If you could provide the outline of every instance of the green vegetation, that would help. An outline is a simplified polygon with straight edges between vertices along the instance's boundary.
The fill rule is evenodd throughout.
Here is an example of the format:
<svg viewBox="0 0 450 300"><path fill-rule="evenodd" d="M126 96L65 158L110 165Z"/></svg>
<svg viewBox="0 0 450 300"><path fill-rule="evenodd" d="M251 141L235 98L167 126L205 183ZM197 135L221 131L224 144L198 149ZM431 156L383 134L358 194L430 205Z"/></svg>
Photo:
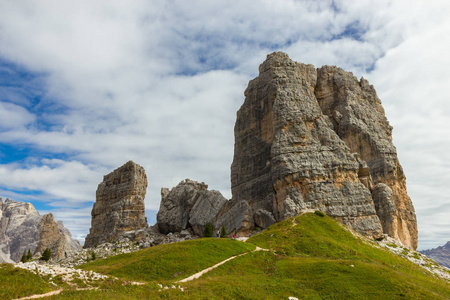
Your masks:
<svg viewBox="0 0 450 300"><path fill-rule="evenodd" d="M51 250L47 248L46 248L43 253L40 259L45 261L49 261L51 258Z"/></svg>
<svg viewBox="0 0 450 300"><path fill-rule="evenodd" d="M109 279L98 284L99 290L66 290L51 299L287 299L291 296L300 299L450 299L450 283L436 277L405 259L383 249L373 247L370 242L355 237L337 222L327 216L314 213L309 213L278 223L252 238L245 243L228 239L201 239L157 246L136 252L98 260L85 264L80 268L123 278L119 280ZM237 257L196 279L182 284L176 282L223 260L242 253L246 254ZM147 282L143 285L129 285L127 281ZM257 246L271 251L252 251Z"/></svg>
<svg viewBox="0 0 450 300"><path fill-rule="evenodd" d="M24 252L21 258L21 262L23 263L27 262L27 257L26 250L24 250Z"/></svg>
<svg viewBox="0 0 450 300"><path fill-rule="evenodd" d="M23 263L25 263L32 260L32 256L31 251L32 250L28 249L28 254L25 249L24 251L20 261Z"/></svg>
<svg viewBox="0 0 450 300"><path fill-rule="evenodd" d="M232 256L237 255L255 249L254 245L243 243L237 243L230 239L205 239L192 240L171 244L161 245L149 248L136 252L120 255L98 260L85 264L80 267L85 270L89 270L130 280L143 281L173 282L182 279L198 272Z"/></svg>
<svg viewBox="0 0 450 300"><path fill-rule="evenodd" d="M88 257L87 255L86 261L89 262L95 260L97 257L96 253L94 251L90 251Z"/></svg>
<svg viewBox="0 0 450 300"><path fill-rule="evenodd" d="M326 215L322 212L317 210L313 213L321 217L324 217Z"/></svg>
<svg viewBox="0 0 450 300"><path fill-rule="evenodd" d="M204 236L207 237L212 237L213 233L213 228L211 224L209 223L207 224L206 224L204 232Z"/></svg>
<svg viewBox="0 0 450 300"><path fill-rule="evenodd" d="M19 268L14 268L13 264L0 264L0 299L11 299L29 296L33 294L40 294L49 292L55 289L46 281L46 280L35 274L29 271L24 270Z"/></svg>
<svg viewBox="0 0 450 300"><path fill-rule="evenodd" d="M224 225L222 225L220 236L222 238L226 238L227 236L227 234L226 229Z"/></svg>
<svg viewBox="0 0 450 300"><path fill-rule="evenodd" d="M386 245L392 248L397 248L398 246L396 244L392 243L387 243Z"/></svg>

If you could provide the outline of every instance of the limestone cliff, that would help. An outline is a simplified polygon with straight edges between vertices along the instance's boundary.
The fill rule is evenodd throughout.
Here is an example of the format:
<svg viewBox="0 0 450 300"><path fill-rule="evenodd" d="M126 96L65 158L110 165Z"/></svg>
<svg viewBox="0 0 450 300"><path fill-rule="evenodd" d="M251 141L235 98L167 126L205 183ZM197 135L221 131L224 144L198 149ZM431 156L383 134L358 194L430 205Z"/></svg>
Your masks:
<svg viewBox="0 0 450 300"><path fill-rule="evenodd" d="M0 206L1 210L0 223L0 261L7 262L18 262L24 251L31 250L34 257L40 257L44 249L48 247L51 251L53 260L63 258L65 254L69 255L82 249L80 242L73 239L69 231L63 226L62 222L56 222L52 214L47 214L42 217L30 203L18 202L7 199L4 203L0 197Z"/></svg>
<svg viewBox="0 0 450 300"><path fill-rule="evenodd" d="M417 246L417 225L413 206L406 192L405 176L398 161L391 134L392 128L384 115L384 111L373 87L364 79L358 80L350 73L338 68L326 66L319 69L292 61L286 54L278 52L268 55L267 60L261 64L258 77L250 81L245 93L245 101L238 112L235 127L235 149L233 162L231 167L232 199L231 207L245 202L257 225L264 228L273 221L279 221L309 209L318 209L339 220L361 233L376 238L382 237L383 232L399 240L414 250ZM248 231L255 223L247 222Z"/></svg>
<svg viewBox="0 0 450 300"><path fill-rule="evenodd" d="M139 165L130 161L125 164L104 177L104 181L99 184L96 194L96 201L91 212L92 218L90 231L85 240L84 248L93 247L99 244L112 241L118 238L124 232L148 227L147 221L145 215L145 206L144 202L147 186L147 178L144 169Z"/></svg>

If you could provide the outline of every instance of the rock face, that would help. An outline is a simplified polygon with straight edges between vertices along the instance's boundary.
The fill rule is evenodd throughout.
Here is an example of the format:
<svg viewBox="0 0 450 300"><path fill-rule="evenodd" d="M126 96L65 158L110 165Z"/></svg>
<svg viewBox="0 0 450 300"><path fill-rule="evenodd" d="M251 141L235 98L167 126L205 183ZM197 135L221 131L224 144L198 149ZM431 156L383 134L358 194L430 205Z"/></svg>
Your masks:
<svg viewBox="0 0 450 300"><path fill-rule="evenodd" d="M372 194L378 216L382 225L384 233L400 241L411 248L416 249L418 235L416 218L414 208L406 189L406 179L397 157L396 149L392 142L392 128L385 116L383 108L373 86L363 78L359 81L350 73L335 67L325 66L317 70L317 84L315 93L324 115L327 115L333 124L333 129L349 148L352 153L358 153L362 161L367 165L365 169L360 169L359 176L361 182L368 180L368 187ZM367 179L360 178L365 175Z"/></svg>
<svg viewBox="0 0 450 300"><path fill-rule="evenodd" d="M161 192L162 197L160 207L157 216L157 223L160 232L164 234L180 232L186 229L192 229L193 233L199 236L203 236L206 224L211 223L216 231L221 225L216 224L217 219L221 216L223 211L226 211L228 201L217 191L213 190L209 191L206 184L186 179L170 190L163 188Z"/></svg>
<svg viewBox="0 0 450 300"><path fill-rule="evenodd" d="M62 222L56 222L52 214L47 214L41 217L31 203L18 202L7 199L4 203L0 198L1 217L0 220L0 260L4 262L18 262L21 258L24 251L32 250L33 257L40 257L43 252L46 248L50 248L53 260L63 258L65 254L70 255L82 249L81 243L76 240L72 239L70 232L63 226Z"/></svg>
<svg viewBox="0 0 450 300"><path fill-rule="evenodd" d="M39 241L37 246L35 250L35 255L41 256L46 248L50 249L52 254L52 258L58 259L73 255L82 249L80 242L71 238L71 234L63 225L62 221L56 222L52 213L50 213L43 216L40 222L39 227Z"/></svg>
<svg viewBox="0 0 450 300"><path fill-rule="evenodd" d="M327 66L317 69L313 66L294 62L285 54L279 52L268 55L267 60L261 64L258 77L250 81L245 93L245 101L238 112L235 127L235 146L234 159L231 167L232 201L229 206L245 207L247 216L244 232L256 225L263 228L306 210L320 210L365 235L381 238L385 232L413 249L417 248L417 227L414 209L406 191L405 177L398 161L391 134L392 128L384 115L384 111L373 87L364 79L358 80L350 73L339 68Z"/></svg>
<svg viewBox="0 0 450 300"><path fill-rule="evenodd" d="M443 246L441 246L433 249L421 251L420 252L438 263L443 266L450 268L450 242L448 242Z"/></svg>
<svg viewBox="0 0 450 300"><path fill-rule="evenodd" d="M124 232L148 227L147 221L145 215L145 206L144 202L147 186L147 178L144 169L139 165L130 161L109 174L104 176L104 180L99 185L96 194L96 201L91 212L92 218L90 231L85 240L84 248L94 247L101 243L113 241L119 237Z"/></svg>

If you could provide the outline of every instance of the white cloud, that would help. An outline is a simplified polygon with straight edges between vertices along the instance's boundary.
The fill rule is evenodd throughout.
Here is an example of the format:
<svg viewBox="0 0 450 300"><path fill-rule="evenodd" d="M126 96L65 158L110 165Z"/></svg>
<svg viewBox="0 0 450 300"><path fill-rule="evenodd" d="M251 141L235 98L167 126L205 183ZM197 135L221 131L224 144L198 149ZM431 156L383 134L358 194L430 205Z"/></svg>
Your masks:
<svg viewBox="0 0 450 300"><path fill-rule="evenodd" d="M394 128L394 142L397 147L399 158L404 168L407 179L408 191L415 205L418 221L420 241L419 248L424 249L442 245L450 239L449 232L441 229L446 222L450 213L450 189L447 184L450 179L448 172L450 157L450 143L448 139L450 135L449 118L450 109L448 102L450 76L447 71L450 67L450 58L445 54L450 52L450 41L444 37L450 34L450 23L447 17L450 10L448 5L422 5L420 12L415 9L415 19L411 25L416 31L406 30L403 43L387 51L383 58L377 61L375 70L367 76L379 93L385 107L387 116Z"/></svg>
<svg viewBox="0 0 450 300"><path fill-rule="evenodd" d="M5 130L16 128L21 128L32 123L35 119L34 115L30 113L22 107L11 103L4 102L0 102L0 130Z"/></svg>
<svg viewBox="0 0 450 300"><path fill-rule="evenodd" d="M28 167L15 164L4 164L0 165L0 185L5 188L25 191L42 190L47 194L43 197L48 197L48 204L53 206L78 207L84 204L83 202L91 201L95 201L95 190L97 185L102 179L105 168L95 170L86 165L76 161L66 161L55 159L43 159L39 161L41 166L32 165Z"/></svg>
<svg viewBox="0 0 450 300"><path fill-rule="evenodd" d="M81 223L88 227L80 205L94 200L96 187L104 175L131 159L145 167L149 181L146 209L159 209L159 188L173 186L187 177L208 183L211 188L218 189L227 197L231 197L229 175L233 152L233 127L237 110L243 101L243 93L249 79L257 75L258 66L273 50L284 50L295 60L320 66L324 64L336 65L370 80L378 92L394 130L394 141L408 179L407 183L419 220L419 229L425 245L450 238L438 230L444 220L429 218L440 209L446 212L445 204L449 202L446 184L449 155L449 108L447 104L448 86L449 44L445 38L450 30L448 18L449 5L443 2L373 1L180 1L148 2L134 1L124 4L120 1L5 1L0 3L0 58L33 73L27 86L0 87L0 128L0 142L9 145L20 145L31 153L27 159L0 165L0 185L16 196L12 190L40 190L45 201L56 205L59 216L75 228L76 221L63 209L66 205L79 208L73 218L84 218ZM51 160L53 152L67 158ZM33 93L39 94L38 104L32 102ZM0 71L6 74L11 71L3 67ZM428 203L433 203L432 210L427 210ZM78 236L83 227L76 227ZM376 68L367 74L373 64Z"/></svg>

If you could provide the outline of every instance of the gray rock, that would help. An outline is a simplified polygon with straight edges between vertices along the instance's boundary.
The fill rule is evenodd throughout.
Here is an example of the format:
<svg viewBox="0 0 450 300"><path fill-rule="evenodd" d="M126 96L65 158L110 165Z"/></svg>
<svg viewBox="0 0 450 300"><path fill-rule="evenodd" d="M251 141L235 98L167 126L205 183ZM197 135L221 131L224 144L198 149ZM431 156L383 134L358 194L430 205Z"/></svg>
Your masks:
<svg viewBox="0 0 450 300"><path fill-rule="evenodd" d="M81 243L79 241L72 239L71 233L63 225L62 221L56 222L52 213L50 213L43 216L40 222L39 227L39 234L40 238L37 246L33 256L40 257L47 248L51 250L51 256L53 260L57 260L62 258L68 256L72 255L82 249Z"/></svg>
<svg viewBox="0 0 450 300"><path fill-rule="evenodd" d="M191 210L190 215L189 222L191 226L194 233L199 236L203 236L205 229L206 224L210 223L213 224L216 219L227 203L227 199L222 196L220 192L214 190L212 191L205 191L204 194L200 197Z"/></svg>
<svg viewBox="0 0 450 300"><path fill-rule="evenodd" d="M214 222L213 226L214 232L219 231L224 225L228 235L245 236L253 232L254 226L253 210L247 201L243 200L229 206L232 207L228 210Z"/></svg>
<svg viewBox="0 0 450 300"><path fill-rule="evenodd" d="M191 227L196 235L202 235L206 224L213 223L215 232L225 225L227 233L239 236L250 234L258 227L265 228L277 222L296 215L305 210L320 210L365 235L378 239L383 238L383 231L414 250L417 245L417 225L413 206L406 192L405 178L392 143L392 128L384 115L384 111L373 87L364 79L358 80L350 73L338 68L326 66L316 70L313 66L294 62L284 53L279 52L268 55L267 60L260 65L258 77L250 81L245 92L245 100L238 112L235 127L235 147L231 173L232 201L226 201L221 195L208 192L206 186L186 180L170 191L163 188L161 206L157 219L161 233L178 232Z"/></svg>
<svg viewBox="0 0 450 300"><path fill-rule="evenodd" d="M254 217L255 221L255 225L256 225L262 228L266 228L276 223L276 221L272 213L268 211L261 209L260 209L255 213Z"/></svg>
<svg viewBox="0 0 450 300"><path fill-rule="evenodd" d="M250 81L245 93L245 100L237 115L235 127L235 150L231 173L233 202L247 201L253 211L256 225L268 226L261 221L262 209L279 221L297 214L305 210L320 210L348 225L360 233L377 238L383 237L383 230L412 248L416 247L417 234L413 207L403 188L404 178L390 137L392 128L387 121L374 89L363 79L359 82L352 74L335 67L326 66L316 70L314 66L293 62L285 53L273 53L261 64L258 77ZM406 203L406 208L394 218L407 229L405 234L383 228L379 218L385 215L377 213L372 194L375 184L388 181L400 197L397 209ZM388 202L379 192L376 200L381 203Z"/></svg>
<svg viewBox="0 0 450 300"><path fill-rule="evenodd" d="M163 189L161 202L157 217L157 222L160 232L165 234L181 232L187 229L192 229L194 235L203 236L206 224L213 224L228 202L218 191L209 191L206 184L186 179L168 192L167 189Z"/></svg>
<svg viewBox="0 0 450 300"><path fill-rule="evenodd" d="M144 169L139 165L130 161L125 164L104 177L104 181L99 184L96 194L96 201L91 212L92 218L90 231L86 238L84 247L87 248L119 238L125 232L149 227L145 215L145 206L144 202L147 186L147 178Z"/></svg>
<svg viewBox="0 0 450 300"><path fill-rule="evenodd" d="M160 232L165 234L182 231L188 227L190 216L190 212L197 201L204 193L208 189L206 184L187 179L181 182L167 193L160 193L166 196L161 199L160 208L157 214L157 222Z"/></svg>
<svg viewBox="0 0 450 300"><path fill-rule="evenodd" d="M373 86L363 78L359 81L352 74L334 66L324 66L317 70L317 84L315 90L315 94L323 113L329 116L333 123L333 129L346 144L352 152L358 153L362 161L366 164L366 168L360 168L359 177L361 182L370 190L377 184L382 183L391 188L392 194L380 193L376 195L378 203L376 209L385 233L413 249L417 248L417 223L413 205L406 191L406 179L397 157L396 149L392 142L392 129L385 115L384 110ZM384 207L389 207L395 205L387 215ZM382 198L383 194L389 198Z"/></svg>
<svg viewBox="0 0 450 300"><path fill-rule="evenodd" d="M182 230L180 233L180 237L184 238L193 235L193 233L188 229L184 229L186 230Z"/></svg>
<svg viewBox="0 0 450 300"><path fill-rule="evenodd" d="M52 259L60 259L65 255L75 253L81 249L81 245L79 241L73 239L68 229L64 227L61 221L57 223L52 214L41 216L30 203L12 201L8 199L4 202L0 199L1 214L0 219L0 260L7 263L18 262L21 258L24 252L30 250L33 255L38 258L47 247L52 251Z"/></svg>

